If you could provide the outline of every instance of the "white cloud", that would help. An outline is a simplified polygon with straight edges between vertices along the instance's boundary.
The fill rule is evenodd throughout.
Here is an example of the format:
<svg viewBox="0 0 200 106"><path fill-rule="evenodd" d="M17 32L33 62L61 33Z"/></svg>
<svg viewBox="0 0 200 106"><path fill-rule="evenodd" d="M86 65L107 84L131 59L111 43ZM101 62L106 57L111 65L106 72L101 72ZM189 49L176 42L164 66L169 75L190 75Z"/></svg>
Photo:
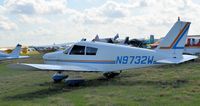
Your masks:
<svg viewBox="0 0 200 106"><path fill-rule="evenodd" d="M51 31L45 28L39 27L39 28L26 32L25 31L25 35L30 36L35 36L33 37L39 36L37 37L42 36L40 37L45 36L51 35Z"/></svg>
<svg viewBox="0 0 200 106"><path fill-rule="evenodd" d="M109 23L114 21L116 19L127 17L130 15L129 5L128 7L125 5L124 4L122 5L113 1L107 1L106 3L99 7L95 7L83 10L82 12L78 12L78 14L76 11L76 14L72 13L73 16L70 18L75 22L79 22L85 24L105 24L109 22Z"/></svg>
<svg viewBox="0 0 200 106"><path fill-rule="evenodd" d="M88 29L87 31L95 33L111 34L114 32L121 32L122 34L135 35L139 35L134 37L142 37L147 36L151 34L155 34L157 35L164 36L166 33L177 19L178 16L180 16L182 20L189 21L191 21L197 24L193 24L196 28L191 29L190 33L198 33L197 28L200 27L197 23L199 23L198 17L200 17L200 8L199 4L195 4L193 1L183 0L175 0L177 1L171 0L131 0L127 3L119 3L113 0L110 0L105 2L102 6L93 8L90 8L83 11L78 14L74 15L72 19L76 21L73 21L77 23L82 23L82 25L85 25L85 28Z"/></svg>
<svg viewBox="0 0 200 106"><path fill-rule="evenodd" d="M9 9L11 13L24 14L30 15L39 14L50 14L65 13L67 9L66 6L66 2L67 4L66 0L6 0L4 6L8 9Z"/></svg>
<svg viewBox="0 0 200 106"><path fill-rule="evenodd" d="M6 30L4 31L17 29L17 25L13 22L8 19L8 18L4 16L0 16L0 30Z"/></svg>
<svg viewBox="0 0 200 106"><path fill-rule="evenodd" d="M129 16L129 12L128 8L123 5L121 5L117 3L112 1L107 1L109 2L106 2L103 6L99 8L99 12L100 11L102 16L105 16L109 18L122 18L128 16Z"/></svg>
<svg viewBox="0 0 200 106"><path fill-rule="evenodd" d="M4 7L0 5L0 13L2 14L6 11L5 7Z"/></svg>
<svg viewBox="0 0 200 106"><path fill-rule="evenodd" d="M51 22L46 18L38 16L33 16L25 15L21 14L23 15L19 15L19 22L26 24L46 24Z"/></svg>

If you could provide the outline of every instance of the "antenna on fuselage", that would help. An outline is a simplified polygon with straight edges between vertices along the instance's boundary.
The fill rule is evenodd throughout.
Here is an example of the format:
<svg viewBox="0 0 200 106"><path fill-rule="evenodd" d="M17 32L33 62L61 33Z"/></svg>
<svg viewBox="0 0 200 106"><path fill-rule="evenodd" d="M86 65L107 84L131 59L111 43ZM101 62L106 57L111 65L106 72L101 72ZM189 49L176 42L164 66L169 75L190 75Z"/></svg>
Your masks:
<svg viewBox="0 0 200 106"><path fill-rule="evenodd" d="M86 41L86 38L82 38L81 41Z"/></svg>
<svg viewBox="0 0 200 106"><path fill-rule="evenodd" d="M180 17L178 15L178 21L180 21Z"/></svg>

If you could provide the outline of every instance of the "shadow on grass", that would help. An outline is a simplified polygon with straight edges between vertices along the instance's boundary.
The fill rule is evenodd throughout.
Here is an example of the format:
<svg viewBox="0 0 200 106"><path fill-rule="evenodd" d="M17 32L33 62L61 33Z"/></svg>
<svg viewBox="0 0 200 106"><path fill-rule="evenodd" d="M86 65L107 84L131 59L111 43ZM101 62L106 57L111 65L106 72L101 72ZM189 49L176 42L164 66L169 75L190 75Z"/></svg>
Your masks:
<svg viewBox="0 0 200 106"><path fill-rule="evenodd" d="M71 92L69 91L74 90L78 88L73 88L73 89L70 87L66 87L66 85L62 83L58 84L59 83L55 84L52 82L46 82L44 83L34 84L34 86L45 86L45 88L36 90L36 91L24 93L23 94L19 94L12 96L8 96L4 98L3 99L7 101L20 100L30 101L34 99L38 99L43 98L54 95L59 94L65 92Z"/></svg>
<svg viewBox="0 0 200 106"><path fill-rule="evenodd" d="M123 81L125 80L120 80L120 77L115 78L113 79L109 79L109 80L102 77L101 77L97 79L86 80L82 85L78 86L68 86L64 83L58 83L56 84L52 82L48 82L42 83L34 84L34 86L46 86L46 89L41 89L36 91L20 94L19 94L12 96L8 96L4 98L3 99L7 101L20 100L24 100L29 101L35 99L43 98L54 95L66 92L69 92L80 89L84 89L86 87L90 87L107 86L135 86L140 85L151 86L155 86L163 88L170 87L174 88L178 88L182 85L186 83L188 83L188 81L183 79L179 79L170 81L162 81L144 80L138 80L130 81L132 80Z"/></svg>
<svg viewBox="0 0 200 106"><path fill-rule="evenodd" d="M154 86L164 88L168 87L177 88L181 87L182 85L188 83L188 80L184 79L179 79L173 80L167 81L169 80L120 80L120 77L117 78L119 79L111 79L109 80L104 78L100 78L95 80L96 79L86 81L84 85L83 86L91 87L102 86L107 86L105 85L112 86L136 86L140 85L149 86Z"/></svg>

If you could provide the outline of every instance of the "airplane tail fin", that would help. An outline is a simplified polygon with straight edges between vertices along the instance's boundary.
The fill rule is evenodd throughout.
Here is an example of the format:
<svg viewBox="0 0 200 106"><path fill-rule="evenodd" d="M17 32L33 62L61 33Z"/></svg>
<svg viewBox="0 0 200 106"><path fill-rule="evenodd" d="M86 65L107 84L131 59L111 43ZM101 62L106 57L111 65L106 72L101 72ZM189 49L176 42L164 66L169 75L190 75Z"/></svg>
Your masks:
<svg viewBox="0 0 200 106"><path fill-rule="evenodd" d="M163 52L163 54L167 54L169 56L173 58L180 58L184 57L182 56L185 45L188 32L189 28L191 23L189 22L180 21L180 19L178 19L178 20L173 26L167 34L161 41L157 48L155 50L159 52Z"/></svg>
<svg viewBox="0 0 200 106"><path fill-rule="evenodd" d="M98 35L98 33L93 40L94 41L99 41L100 39Z"/></svg>
<svg viewBox="0 0 200 106"><path fill-rule="evenodd" d="M119 34L117 32L116 36L114 36L113 40L117 40L119 38Z"/></svg>
<svg viewBox="0 0 200 106"><path fill-rule="evenodd" d="M126 37L123 43L124 44L129 44L129 37Z"/></svg>
<svg viewBox="0 0 200 106"><path fill-rule="evenodd" d="M9 55L13 57L19 57L21 50L22 45L18 44L16 47Z"/></svg>

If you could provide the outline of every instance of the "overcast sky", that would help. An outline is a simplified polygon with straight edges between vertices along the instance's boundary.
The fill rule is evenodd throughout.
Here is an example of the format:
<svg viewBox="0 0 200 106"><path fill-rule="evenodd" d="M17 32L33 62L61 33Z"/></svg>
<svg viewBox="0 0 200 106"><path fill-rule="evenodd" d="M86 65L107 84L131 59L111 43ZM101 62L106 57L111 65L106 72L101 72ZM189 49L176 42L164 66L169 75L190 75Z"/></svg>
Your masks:
<svg viewBox="0 0 200 106"><path fill-rule="evenodd" d="M181 20L188 21L192 22L190 29L189 34L200 34L200 2L197 0L0 0L0 46L14 46L18 43L25 45L44 45L56 43L65 43L74 41L78 41L82 38L93 39L97 33L101 37L112 37L117 33L119 33L121 39L129 35L132 38L139 38L143 37L148 38L149 34L154 34L157 38L165 35L177 19L178 16L181 16Z"/></svg>

